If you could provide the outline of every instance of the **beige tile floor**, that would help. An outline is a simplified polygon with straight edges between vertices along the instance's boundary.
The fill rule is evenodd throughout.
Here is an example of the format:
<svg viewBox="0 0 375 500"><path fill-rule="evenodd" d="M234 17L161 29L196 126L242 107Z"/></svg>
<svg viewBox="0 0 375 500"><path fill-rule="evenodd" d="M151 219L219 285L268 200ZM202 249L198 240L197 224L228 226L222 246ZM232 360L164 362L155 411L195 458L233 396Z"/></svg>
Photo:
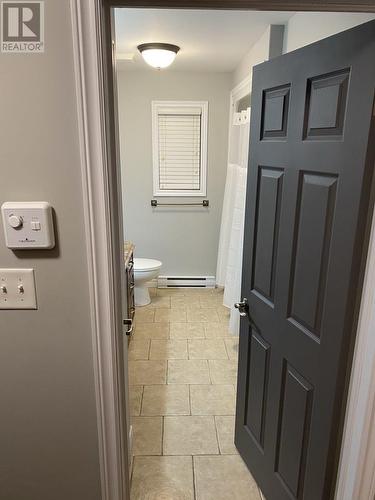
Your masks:
<svg viewBox="0 0 375 500"><path fill-rule="evenodd" d="M261 500L261 492L239 456L233 442L238 348L238 340L228 333L228 311L222 304L222 292L217 289L151 289L152 302L149 306L137 308L134 334L129 345L130 404L134 438L133 443L132 500Z"/></svg>

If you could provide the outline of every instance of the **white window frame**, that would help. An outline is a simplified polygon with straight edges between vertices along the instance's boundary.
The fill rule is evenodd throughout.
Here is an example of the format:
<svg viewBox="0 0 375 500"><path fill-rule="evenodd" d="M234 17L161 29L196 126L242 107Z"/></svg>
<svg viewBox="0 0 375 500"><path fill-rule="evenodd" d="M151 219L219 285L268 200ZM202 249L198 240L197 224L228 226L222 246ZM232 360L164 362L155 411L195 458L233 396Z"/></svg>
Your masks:
<svg viewBox="0 0 375 500"><path fill-rule="evenodd" d="M164 100L160 101L152 101L152 143L153 165L153 196L158 197L203 197L207 195L207 161L208 113L208 101L173 101ZM200 108L201 112L201 144L200 167L200 190L161 190L159 186L159 138L158 117L160 110L166 108Z"/></svg>

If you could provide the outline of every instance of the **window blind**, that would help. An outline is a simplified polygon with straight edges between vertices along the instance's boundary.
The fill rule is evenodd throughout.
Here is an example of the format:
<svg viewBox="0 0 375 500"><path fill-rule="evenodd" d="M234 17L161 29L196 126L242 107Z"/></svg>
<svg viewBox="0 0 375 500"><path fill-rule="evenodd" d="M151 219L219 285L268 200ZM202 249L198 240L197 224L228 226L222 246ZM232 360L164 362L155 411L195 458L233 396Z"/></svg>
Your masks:
<svg viewBox="0 0 375 500"><path fill-rule="evenodd" d="M198 109L196 110L185 111L180 114L177 110L172 113L159 113L157 118L158 130L159 184L160 191L199 191L201 186L201 113Z"/></svg>

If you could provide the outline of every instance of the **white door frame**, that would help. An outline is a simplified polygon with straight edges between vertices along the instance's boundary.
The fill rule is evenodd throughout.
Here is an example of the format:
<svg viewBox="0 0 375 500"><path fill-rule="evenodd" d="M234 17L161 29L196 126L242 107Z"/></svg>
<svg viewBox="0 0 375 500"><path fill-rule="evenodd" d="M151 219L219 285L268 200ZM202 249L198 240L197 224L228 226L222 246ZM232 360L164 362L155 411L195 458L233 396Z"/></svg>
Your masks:
<svg viewBox="0 0 375 500"><path fill-rule="evenodd" d="M117 378L118 364L116 353L116 312L112 283L116 279L113 275L111 252L112 246L110 224L111 219L109 199L109 181L105 133L104 82L102 65L101 20L100 0L70 0L72 26L77 106L78 134L79 133L84 212L90 285L90 301L92 325L92 341L98 428L100 464L102 491L102 500L130 500L130 484L125 484L129 468L128 457L128 443L122 443L123 437L121 432L119 387Z"/></svg>
<svg viewBox="0 0 375 500"><path fill-rule="evenodd" d="M110 218L108 198L108 171L105 136L106 128L103 92L103 69L101 65L101 43L100 0L70 0L72 19L79 133L81 153L81 164L88 259L90 273L93 344L101 466L102 500L129 500L129 485L123 485L124 453L120 444L120 429L118 405L118 385L116 379L116 359L114 334L116 313L111 299L113 287L112 282L111 252ZM375 220L373 220L364 284L348 401L335 500L373 500L375 492L375 288Z"/></svg>
<svg viewBox="0 0 375 500"><path fill-rule="evenodd" d="M336 500L373 500L375 496L375 216L372 217L371 230L367 260L362 295L354 354L347 405L344 430L336 491Z"/></svg>

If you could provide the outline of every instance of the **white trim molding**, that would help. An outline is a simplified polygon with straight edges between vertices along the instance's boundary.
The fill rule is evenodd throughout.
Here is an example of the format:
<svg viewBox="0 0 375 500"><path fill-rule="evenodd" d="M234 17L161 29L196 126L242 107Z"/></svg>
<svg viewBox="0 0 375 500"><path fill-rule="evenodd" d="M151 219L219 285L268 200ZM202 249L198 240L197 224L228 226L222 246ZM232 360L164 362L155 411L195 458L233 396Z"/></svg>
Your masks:
<svg viewBox="0 0 375 500"><path fill-rule="evenodd" d="M252 74L248 76L234 87L231 91L230 95L231 99L231 101L233 104L237 101L241 99L251 92L252 78Z"/></svg>
<svg viewBox="0 0 375 500"><path fill-rule="evenodd" d="M336 493L336 500L373 500L375 496L375 217L373 217L372 224L360 311L353 365L351 376L344 432Z"/></svg>
<svg viewBox="0 0 375 500"><path fill-rule="evenodd" d="M233 88L230 93L229 106L230 104L229 115L228 140L228 164L231 163L231 137L233 130L232 128L235 123L235 117L236 113L235 106L237 102L249 94L251 97L252 83L252 73ZM247 117L247 121L250 121L250 116L251 112L250 111L246 113Z"/></svg>
<svg viewBox="0 0 375 500"><path fill-rule="evenodd" d="M108 167L105 136L105 115L103 95L103 76L100 28L100 0L71 0L71 10L78 117L78 126L81 156L81 166L83 190L83 201L86 232L88 269L90 281L92 328L93 358L96 394L100 464L101 472L102 500L127 500L129 496L129 485L124 478L124 470L128 468L127 450L123 449L119 408L120 402L118 379L115 335L116 329L115 323L116 313L114 309L113 290L114 278L111 263L111 242L108 179Z"/></svg>

